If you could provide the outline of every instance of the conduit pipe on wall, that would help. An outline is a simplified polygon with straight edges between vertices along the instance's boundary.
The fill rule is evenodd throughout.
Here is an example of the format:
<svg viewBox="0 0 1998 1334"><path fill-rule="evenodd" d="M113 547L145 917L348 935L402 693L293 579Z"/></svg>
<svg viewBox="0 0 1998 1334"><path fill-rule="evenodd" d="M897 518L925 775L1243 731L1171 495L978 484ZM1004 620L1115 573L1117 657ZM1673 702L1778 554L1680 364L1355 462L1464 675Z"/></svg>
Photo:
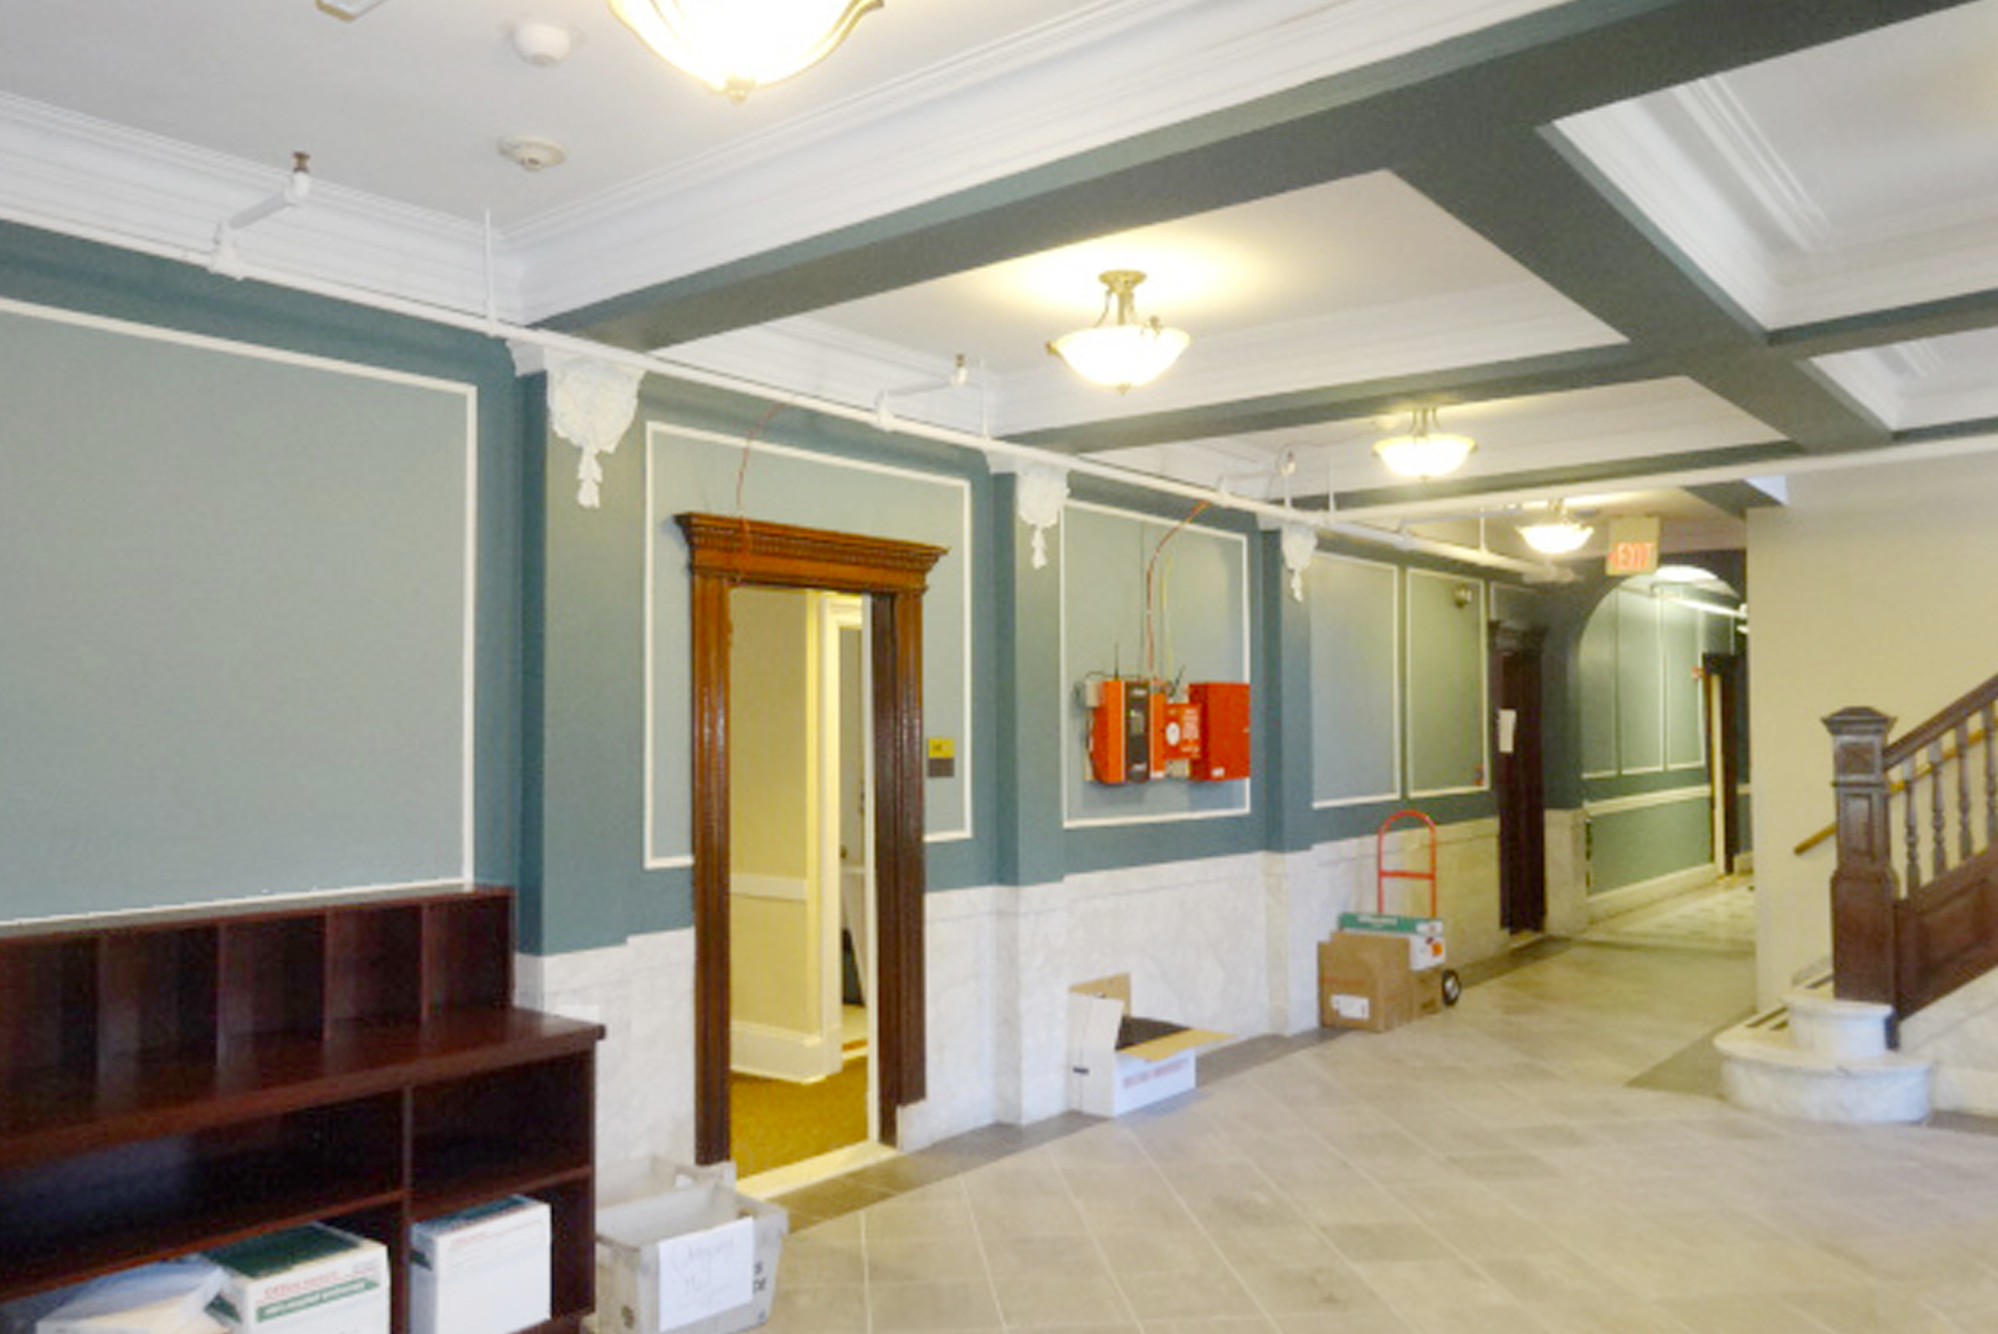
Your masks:
<svg viewBox="0 0 1998 1334"><path fill-rule="evenodd" d="M1425 554L1471 566L1503 570L1538 580L1571 581L1576 576L1561 567L1382 528L1358 520L1408 519L1464 511L1464 497L1362 509L1344 513L1293 509L1089 459L926 423L897 421L894 428L902 434L1006 458L1039 463L1284 524L1304 523L1319 533ZM576 336L521 325L338 283L239 262L228 275L528 346L595 358L685 382L718 388L865 425L876 425L877 412L676 363L655 354L629 351ZM1998 435L1986 435L1830 455L1819 455L1613 480L1618 490L1676 487L1850 468L1902 464L1998 450ZM9 220L56 234L204 268L210 267L210 255L115 232L14 210ZM1489 508L1509 503L1514 492L1476 498ZM1544 486L1516 494L1519 501L1546 499L1550 493ZM1608 483L1596 482L1574 492L1599 491Z"/></svg>
<svg viewBox="0 0 1998 1334"><path fill-rule="evenodd" d="M681 381L734 392L865 425L877 425L876 412L676 363L652 353L637 352L558 332L514 324L497 319L236 260L226 275L495 338L514 344L597 358ZM1503 570L1543 581L1569 582L1575 575L1552 564L1525 560L1442 541L1340 520L1325 511L1299 510L1231 495L1223 490L1190 484L1088 459L922 422L895 422L898 433L1003 457L1036 462L1157 493L1194 500L1282 524L1303 523L1322 533L1421 553L1473 566ZM9 218L24 225L86 241L204 268L211 267L211 256L86 225L37 217L17 210Z"/></svg>

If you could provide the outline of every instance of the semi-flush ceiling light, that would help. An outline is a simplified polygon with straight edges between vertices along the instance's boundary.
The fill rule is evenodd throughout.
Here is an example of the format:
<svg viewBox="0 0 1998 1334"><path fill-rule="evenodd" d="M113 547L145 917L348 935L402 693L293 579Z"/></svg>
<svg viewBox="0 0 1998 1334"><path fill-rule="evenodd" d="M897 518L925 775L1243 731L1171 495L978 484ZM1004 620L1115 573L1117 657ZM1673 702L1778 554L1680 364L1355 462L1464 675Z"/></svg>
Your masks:
<svg viewBox="0 0 1998 1334"><path fill-rule="evenodd" d="M1525 541L1537 552L1547 555L1566 555L1578 550L1592 534L1593 528L1581 523L1568 514L1564 504L1556 502L1549 517L1533 524L1521 525L1518 530Z"/></svg>
<svg viewBox="0 0 1998 1334"><path fill-rule="evenodd" d="M829 55L867 12L881 7L882 0L609 0L614 13L661 57L738 103L757 88L797 74Z"/></svg>
<svg viewBox="0 0 1998 1334"><path fill-rule="evenodd" d="M1413 413L1409 433L1385 438L1375 443L1375 453L1390 470L1402 476L1426 480L1453 472L1463 464L1475 447L1475 440L1465 435L1435 431L1436 408L1416 408Z"/></svg>
<svg viewBox="0 0 1998 1334"><path fill-rule="evenodd" d="M1084 378L1122 393L1157 379L1176 361L1191 341L1182 330L1165 327L1156 317L1142 322L1135 314L1134 289L1147 275L1135 270L1110 270L1099 275L1106 288L1103 312L1095 326L1066 334L1048 343L1048 350ZM1114 303L1116 322L1108 324Z"/></svg>

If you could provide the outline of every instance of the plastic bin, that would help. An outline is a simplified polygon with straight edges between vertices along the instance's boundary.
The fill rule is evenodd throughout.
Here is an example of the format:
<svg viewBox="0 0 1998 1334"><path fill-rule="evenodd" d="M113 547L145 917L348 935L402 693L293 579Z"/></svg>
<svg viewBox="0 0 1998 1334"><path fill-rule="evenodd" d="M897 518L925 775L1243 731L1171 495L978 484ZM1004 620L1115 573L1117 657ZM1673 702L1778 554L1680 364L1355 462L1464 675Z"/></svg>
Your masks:
<svg viewBox="0 0 1998 1334"><path fill-rule="evenodd" d="M788 1215L784 1208L738 1194L732 1164L710 1169L665 1165L654 1174L655 1192L600 1207L597 1214L597 1329L600 1334L734 1334L763 1324L771 1313L782 1241L788 1230Z"/></svg>

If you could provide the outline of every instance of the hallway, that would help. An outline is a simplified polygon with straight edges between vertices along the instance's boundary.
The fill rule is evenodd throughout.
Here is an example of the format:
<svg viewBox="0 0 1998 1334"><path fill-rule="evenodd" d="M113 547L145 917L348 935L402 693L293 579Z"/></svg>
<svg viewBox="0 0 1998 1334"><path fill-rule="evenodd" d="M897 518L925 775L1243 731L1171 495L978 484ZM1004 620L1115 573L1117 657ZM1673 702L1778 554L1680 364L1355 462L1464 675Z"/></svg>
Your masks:
<svg viewBox="0 0 1998 1334"><path fill-rule="evenodd" d="M879 1203L814 1224L811 1190L786 1198L798 1227L781 1260L773 1334L1047 1330L1116 1334L1940 1334L1998 1329L1998 1137L1934 1128L1848 1128L1769 1120L1734 1110L1706 1093L1664 1091L1648 1077L1752 1006L1752 958L1735 952L1544 941L1522 966L1468 988L1459 1007L1391 1033L1293 1039L1286 1055L1230 1074L1224 1051L1196 1094L1112 1123L1067 1115L1059 1126L1012 1131L1027 1147L969 1166L977 1145L954 1142L871 1170L934 1178ZM864 1190L866 1173L815 1190Z"/></svg>

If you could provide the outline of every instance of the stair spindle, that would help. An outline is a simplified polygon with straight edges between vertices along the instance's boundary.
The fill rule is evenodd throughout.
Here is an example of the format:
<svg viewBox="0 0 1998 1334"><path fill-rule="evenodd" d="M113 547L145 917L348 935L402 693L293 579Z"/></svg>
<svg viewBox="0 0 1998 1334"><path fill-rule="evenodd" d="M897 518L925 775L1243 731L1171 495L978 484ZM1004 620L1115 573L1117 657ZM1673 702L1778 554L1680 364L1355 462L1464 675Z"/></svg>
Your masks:
<svg viewBox="0 0 1998 1334"><path fill-rule="evenodd" d="M1994 735L1998 735L1998 707L1988 702L1982 709L1982 735L1981 746L1984 759L1986 846L1998 846L1998 744L1994 744Z"/></svg>
<svg viewBox="0 0 1998 1334"><path fill-rule="evenodd" d="M1957 793L1959 836L1959 862L1967 862L1974 854L1971 813L1972 809L1969 770L1970 729L1967 718L1956 726Z"/></svg>
<svg viewBox="0 0 1998 1334"><path fill-rule="evenodd" d="M1904 763L1901 781L1904 821L1907 868L1903 892L1910 892L1922 883L1917 812L1919 790L1917 786L1918 766L1915 758L1911 757Z"/></svg>
<svg viewBox="0 0 1998 1334"><path fill-rule="evenodd" d="M1942 770L1945 758L1942 744L1939 739L1928 747L1931 804L1930 819L1933 838L1934 858L1931 869L1933 876L1941 876L1949 867L1947 835L1946 799L1942 776Z"/></svg>

